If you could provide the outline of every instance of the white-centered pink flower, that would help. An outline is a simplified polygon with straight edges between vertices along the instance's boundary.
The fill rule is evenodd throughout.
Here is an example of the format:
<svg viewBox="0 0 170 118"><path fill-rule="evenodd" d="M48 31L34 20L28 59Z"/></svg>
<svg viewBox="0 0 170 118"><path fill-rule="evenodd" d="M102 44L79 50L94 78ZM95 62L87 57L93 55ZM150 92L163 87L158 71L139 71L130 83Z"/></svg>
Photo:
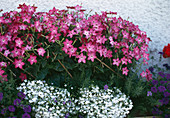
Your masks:
<svg viewBox="0 0 170 118"><path fill-rule="evenodd" d="M45 48L39 47L41 48L37 49L38 55L44 56L44 53L47 52L43 49Z"/></svg>
<svg viewBox="0 0 170 118"><path fill-rule="evenodd" d="M126 68L128 67L124 67L123 69L122 67L122 72L123 70L122 74L127 75L128 75L128 71L130 71Z"/></svg>
<svg viewBox="0 0 170 118"><path fill-rule="evenodd" d="M36 57L38 56L34 56L30 55L30 58L28 60L32 66L33 63L37 63Z"/></svg>
<svg viewBox="0 0 170 118"><path fill-rule="evenodd" d="M23 43L23 41L19 38L15 40L16 46L18 46L20 49Z"/></svg>

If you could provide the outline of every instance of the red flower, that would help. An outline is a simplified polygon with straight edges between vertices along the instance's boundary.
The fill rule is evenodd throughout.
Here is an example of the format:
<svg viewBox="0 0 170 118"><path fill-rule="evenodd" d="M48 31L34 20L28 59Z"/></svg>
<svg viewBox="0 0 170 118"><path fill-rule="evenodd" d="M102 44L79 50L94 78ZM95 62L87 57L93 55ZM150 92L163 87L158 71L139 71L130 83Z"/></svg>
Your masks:
<svg viewBox="0 0 170 118"><path fill-rule="evenodd" d="M22 73L21 74L19 77L21 80L22 81L24 81L26 78L27 80L27 78L26 74Z"/></svg>
<svg viewBox="0 0 170 118"><path fill-rule="evenodd" d="M163 57L166 58L170 57L170 44L167 45L169 46L164 46L163 51Z"/></svg>

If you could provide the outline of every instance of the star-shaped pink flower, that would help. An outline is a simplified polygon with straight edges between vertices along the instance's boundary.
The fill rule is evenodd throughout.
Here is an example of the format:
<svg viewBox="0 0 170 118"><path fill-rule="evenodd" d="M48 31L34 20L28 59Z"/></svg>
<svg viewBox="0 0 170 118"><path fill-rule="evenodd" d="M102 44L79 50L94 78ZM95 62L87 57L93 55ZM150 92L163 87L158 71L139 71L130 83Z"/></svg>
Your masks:
<svg viewBox="0 0 170 118"><path fill-rule="evenodd" d="M46 52L41 46L38 50L37 48L38 55L44 56L45 51Z"/></svg>
<svg viewBox="0 0 170 118"><path fill-rule="evenodd" d="M73 31L75 30L72 30L68 32L70 33L66 36L70 36L71 39L73 36L73 35L77 34Z"/></svg>
<svg viewBox="0 0 170 118"><path fill-rule="evenodd" d="M86 45L88 52L94 52L95 48L95 46L90 42L86 44Z"/></svg>
<svg viewBox="0 0 170 118"><path fill-rule="evenodd" d="M82 55L84 54L82 52L81 55L76 56L79 58L78 63L82 62L85 63L86 63L86 56Z"/></svg>
<svg viewBox="0 0 170 118"><path fill-rule="evenodd" d="M88 60L92 60L90 61L94 62L94 60L96 57L95 53L88 53Z"/></svg>
<svg viewBox="0 0 170 118"><path fill-rule="evenodd" d="M144 78L145 77L147 76L147 73L143 71L140 75Z"/></svg>
<svg viewBox="0 0 170 118"><path fill-rule="evenodd" d="M113 65L115 65L119 66L119 65L121 62L118 57L117 59L113 59Z"/></svg>
<svg viewBox="0 0 170 118"><path fill-rule="evenodd" d="M68 48L73 46L71 45L73 41L71 39L70 42L67 38L63 43L64 45L64 47Z"/></svg>
<svg viewBox="0 0 170 118"><path fill-rule="evenodd" d="M30 58L28 60L32 66L33 63L37 63L36 57L38 56L34 56L30 55Z"/></svg>
<svg viewBox="0 0 170 118"><path fill-rule="evenodd" d="M21 59L17 60L16 58L15 61L13 63L15 66L15 68L20 67L18 68L22 69L22 66L25 65L24 61L23 63Z"/></svg>
<svg viewBox="0 0 170 118"><path fill-rule="evenodd" d="M128 75L128 71L130 71L126 68L128 67L126 67L122 68L123 72L121 72L125 75Z"/></svg>
<svg viewBox="0 0 170 118"><path fill-rule="evenodd" d="M16 47L17 45L20 49L21 47L23 43L23 42L19 37L16 41L15 39Z"/></svg>

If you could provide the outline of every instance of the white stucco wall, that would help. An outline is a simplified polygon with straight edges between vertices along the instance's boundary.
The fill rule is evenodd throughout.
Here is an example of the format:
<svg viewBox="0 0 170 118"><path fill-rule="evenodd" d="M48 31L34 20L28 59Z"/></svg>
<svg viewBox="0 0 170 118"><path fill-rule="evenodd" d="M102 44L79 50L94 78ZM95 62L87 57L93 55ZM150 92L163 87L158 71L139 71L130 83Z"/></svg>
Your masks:
<svg viewBox="0 0 170 118"><path fill-rule="evenodd" d="M160 63L158 63L159 58L158 51L162 51L163 47L169 43L170 43L170 0L0 0L0 9L4 9L4 12L12 10L16 10L19 4L24 2L31 5L36 4L34 5L38 7L37 11L47 11L52 8L55 7L58 9L66 9L66 6L73 6L79 4L79 5L82 3L83 8L87 9L88 12L92 9L94 9L92 13L96 12L105 11L113 11L118 13L118 16L120 16L126 20L129 16L129 21L135 22L133 23L140 26L139 27L139 28L147 33L148 37L150 37L152 41L150 44L150 51L151 55L155 57L154 65L157 62L160 66L162 63L169 63L170 65L170 57L169 59L165 59Z"/></svg>

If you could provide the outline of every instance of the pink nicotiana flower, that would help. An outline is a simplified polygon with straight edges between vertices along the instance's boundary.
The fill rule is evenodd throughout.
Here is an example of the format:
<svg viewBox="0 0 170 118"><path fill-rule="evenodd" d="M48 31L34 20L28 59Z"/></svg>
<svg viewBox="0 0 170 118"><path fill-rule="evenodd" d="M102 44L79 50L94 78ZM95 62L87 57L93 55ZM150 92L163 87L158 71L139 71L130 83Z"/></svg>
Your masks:
<svg viewBox="0 0 170 118"><path fill-rule="evenodd" d="M143 61L143 65L146 65L144 64L148 65L148 63L144 58Z"/></svg>
<svg viewBox="0 0 170 118"><path fill-rule="evenodd" d="M95 54L96 53L88 53L88 60L92 60L90 61L94 62L94 59L97 58Z"/></svg>
<svg viewBox="0 0 170 118"><path fill-rule="evenodd" d="M98 46L97 49L97 51L100 55L101 57L103 54L103 50L102 46Z"/></svg>
<svg viewBox="0 0 170 118"><path fill-rule="evenodd" d="M6 72L0 68L0 76L4 76L2 75Z"/></svg>
<svg viewBox="0 0 170 118"><path fill-rule="evenodd" d="M128 71L130 71L126 68L128 67L124 67L123 69L122 67L122 72L123 70L122 74L127 75L128 75Z"/></svg>
<svg viewBox="0 0 170 118"><path fill-rule="evenodd" d="M73 46L71 45L73 42L71 39L70 41L67 39L63 42L64 46L64 47L68 48Z"/></svg>
<svg viewBox="0 0 170 118"><path fill-rule="evenodd" d="M149 60L149 54L143 53L143 57L148 60Z"/></svg>
<svg viewBox="0 0 170 118"><path fill-rule="evenodd" d="M30 55L30 58L28 60L32 66L33 63L37 63L36 57L38 56L34 56Z"/></svg>
<svg viewBox="0 0 170 118"><path fill-rule="evenodd" d="M3 67L7 67L7 63L2 61L1 63L0 61L0 67L2 68Z"/></svg>
<svg viewBox="0 0 170 118"><path fill-rule="evenodd" d="M5 50L4 53L4 54L7 58L10 53L10 51L9 50Z"/></svg>
<svg viewBox="0 0 170 118"><path fill-rule="evenodd" d="M122 66L123 64L127 65L127 60L124 56L122 59L121 57Z"/></svg>
<svg viewBox="0 0 170 118"><path fill-rule="evenodd" d="M75 30L72 30L68 32L70 33L66 36L70 36L71 39L73 36L73 35L77 34L73 31Z"/></svg>
<svg viewBox="0 0 170 118"><path fill-rule="evenodd" d="M142 41L143 42L142 38L138 36L135 40L138 42L139 45Z"/></svg>
<svg viewBox="0 0 170 118"><path fill-rule="evenodd" d="M85 35L87 39L90 37L90 31L84 30L83 34Z"/></svg>
<svg viewBox="0 0 170 118"><path fill-rule="evenodd" d="M15 47L13 51L10 52L12 53L14 57L17 57L21 55L21 50L16 48Z"/></svg>
<svg viewBox="0 0 170 118"><path fill-rule="evenodd" d="M76 56L76 52L77 48L71 47L68 49L69 53L68 51L69 57L74 56Z"/></svg>
<svg viewBox="0 0 170 118"><path fill-rule="evenodd" d="M95 46L90 42L86 44L86 45L88 52L93 52L95 50Z"/></svg>
<svg viewBox="0 0 170 118"><path fill-rule="evenodd" d="M25 65L24 61L23 63L21 59L17 60L16 58L15 61L12 63L15 65L15 69L16 68L20 67L18 68L22 69L22 66Z"/></svg>
<svg viewBox="0 0 170 118"><path fill-rule="evenodd" d="M78 48L81 49L81 52L85 51L86 52L87 52L87 48L88 47L84 46L84 44Z"/></svg>
<svg viewBox="0 0 170 118"><path fill-rule="evenodd" d="M128 39L129 37L129 33L125 32L127 31L122 31L123 37L124 38Z"/></svg>
<svg viewBox="0 0 170 118"><path fill-rule="evenodd" d="M1 45L5 45L8 44L8 39L6 37L2 36L0 36L1 39L0 42Z"/></svg>
<svg viewBox="0 0 170 118"><path fill-rule="evenodd" d="M119 65L121 62L118 57L117 59L113 59L113 65L115 65L119 66Z"/></svg>
<svg viewBox="0 0 170 118"><path fill-rule="evenodd" d="M145 77L147 76L147 73L143 71L140 75L144 78Z"/></svg>
<svg viewBox="0 0 170 118"><path fill-rule="evenodd" d="M23 49L26 50L31 50L32 46L26 45L27 46Z"/></svg>
<svg viewBox="0 0 170 118"><path fill-rule="evenodd" d="M21 48L21 47L23 43L23 41L19 38L15 40L16 46L20 48Z"/></svg>
<svg viewBox="0 0 170 118"><path fill-rule="evenodd" d="M47 51L43 50L45 49L41 47L37 49L38 55L44 56L44 53Z"/></svg>
<svg viewBox="0 0 170 118"><path fill-rule="evenodd" d="M85 63L86 63L86 56L82 55L84 54L82 53L76 57L79 58L78 63L82 62Z"/></svg>

